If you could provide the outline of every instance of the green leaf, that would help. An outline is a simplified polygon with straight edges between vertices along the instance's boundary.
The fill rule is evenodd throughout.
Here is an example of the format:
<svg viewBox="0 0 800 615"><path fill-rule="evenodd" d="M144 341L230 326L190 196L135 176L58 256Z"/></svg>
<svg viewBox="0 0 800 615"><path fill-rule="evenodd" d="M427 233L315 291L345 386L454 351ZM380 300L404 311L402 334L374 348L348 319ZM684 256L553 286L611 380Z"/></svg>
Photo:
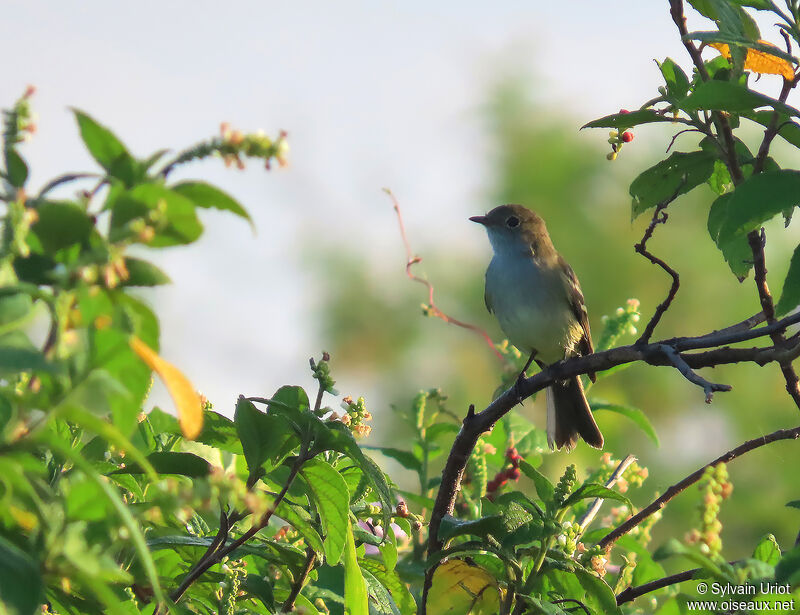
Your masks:
<svg viewBox="0 0 800 615"><path fill-rule="evenodd" d="M794 500L789 502L784 506L800 509L800 500Z"/></svg>
<svg viewBox="0 0 800 615"><path fill-rule="evenodd" d="M713 172L715 156L711 153L703 150L699 150L691 153L674 152L669 157L643 172L632 182L629 192L633 199L631 213L632 219L651 208L668 199L675 193L684 194L707 181Z"/></svg>
<svg viewBox="0 0 800 615"><path fill-rule="evenodd" d="M234 199L226 193L216 187L204 182L194 181L187 181L171 186L172 190L188 198L194 202L196 206L206 208L214 208L231 212L247 220L252 223L252 219L246 210Z"/></svg>
<svg viewBox="0 0 800 615"><path fill-rule="evenodd" d="M548 503L553 502L554 492L554 487L548 479L526 461L521 461L520 468L524 474L533 480L538 496L543 502Z"/></svg>
<svg viewBox="0 0 800 615"><path fill-rule="evenodd" d="M720 195L730 191L733 187L732 179L726 164L718 159L714 161L714 168L712 173L708 180L708 184L714 192Z"/></svg>
<svg viewBox="0 0 800 615"><path fill-rule="evenodd" d="M81 473L72 473L69 478L65 501L67 516L71 519L93 521L104 519L109 514L109 505L102 491L97 484L89 480Z"/></svg>
<svg viewBox="0 0 800 615"><path fill-rule="evenodd" d="M244 543L230 554L231 559L236 559L244 555L251 555L279 565L285 565L294 570L299 570L305 565L306 557L305 553L298 548L288 544L266 539L262 539L252 544ZM187 546L207 549L213 541L213 537L200 537L181 535L169 535L147 538L147 545L151 550L168 549L173 550L177 547L183 547ZM228 544L233 540L229 539Z"/></svg>
<svg viewBox="0 0 800 615"><path fill-rule="evenodd" d="M594 611L605 615L622 613L616 603L616 597L611 587L602 579L582 567L577 566L574 572L578 581L586 593L584 599Z"/></svg>
<svg viewBox="0 0 800 615"><path fill-rule="evenodd" d="M204 459L192 453L184 452L161 451L153 453L147 456L147 460L159 474L176 474L194 478L208 476L211 471L211 465ZM124 468L112 472L109 474L141 474L146 471L137 463L128 465Z"/></svg>
<svg viewBox="0 0 800 615"><path fill-rule="evenodd" d="M323 541L316 529L312 526L310 516L302 507L293 505L284 499L278 506L275 512L279 517L283 519L295 528L305 540L308 545L317 553L317 556L321 561L325 552L324 548Z"/></svg>
<svg viewBox="0 0 800 615"><path fill-rule="evenodd" d="M679 99L685 97L688 91L689 85L689 80L684 71L670 58L666 58L663 62L658 65L665 80L669 96L674 99Z"/></svg>
<svg viewBox="0 0 800 615"><path fill-rule="evenodd" d="M656 432L653 426L644 412L637 408L615 404L597 400L592 400L590 405L593 412L602 410L614 412L623 415L635 423L650 439L656 446L660 446L660 442Z"/></svg>
<svg viewBox="0 0 800 615"><path fill-rule="evenodd" d="M12 148L7 148L5 151L7 176L9 182L14 188L23 188L28 176L28 168L23 158Z"/></svg>
<svg viewBox="0 0 800 615"><path fill-rule="evenodd" d="M800 546L795 548L783 554L775 569L775 582L779 584L787 584L794 585L800 581Z"/></svg>
<svg viewBox="0 0 800 615"><path fill-rule="evenodd" d="M140 179L143 174L139 164L130 154L120 140L107 128L98 123L92 118L79 110L73 109L79 128L81 136L87 148L96 161L107 171L110 176L118 178L130 186Z"/></svg>
<svg viewBox="0 0 800 615"><path fill-rule="evenodd" d="M412 452L390 447L366 446L361 447L368 450L375 450L380 452L386 456L396 460L404 467L418 473L418 474L422 472L422 463Z"/></svg>
<svg viewBox="0 0 800 615"><path fill-rule="evenodd" d="M699 83L688 97L678 103L679 107L686 111L709 110L719 110L733 113L750 112L757 108L767 106L789 115L800 116L800 111L775 99L750 90L746 86L730 81L713 80Z"/></svg>
<svg viewBox="0 0 800 615"><path fill-rule="evenodd" d="M777 565L781 558L781 550L773 534L767 534L760 540L753 553L753 558L773 566Z"/></svg>
<svg viewBox="0 0 800 615"><path fill-rule="evenodd" d="M763 223L787 209L792 208L800 202L800 171L786 170L779 170L757 174L748 178L731 193L719 197L712 206L712 211L709 217L709 229L712 233L712 237L720 248L738 237L746 236L749 232L760 227Z"/></svg>
<svg viewBox="0 0 800 615"><path fill-rule="evenodd" d="M189 244L198 239L204 228L197 217L195 203L187 198L159 184L140 184L118 195L113 204L109 237L113 242L136 235L128 225L137 219L148 220L154 218L155 235L146 244L152 247L165 247Z"/></svg>
<svg viewBox="0 0 800 615"><path fill-rule="evenodd" d="M725 241L720 241L720 229L727 218L727 208L733 193L727 193L717 198L711 207L708 218L708 227L709 233L722 253L725 260L734 274L741 281L746 278L752 266L752 253L746 235L740 235L729 238Z"/></svg>
<svg viewBox="0 0 800 615"><path fill-rule="evenodd" d="M121 282L121 286L125 287L132 286L144 286L149 287L167 284L171 283L171 279L160 269L149 261L131 257L126 257L124 260L126 268L129 274L127 279Z"/></svg>
<svg viewBox="0 0 800 615"><path fill-rule="evenodd" d="M796 147L800 148L800 125L790 119L789 115L783 114L778 114L776 126L780 127L777 134ZM750 113L742 113L742 116L763 126L767 127L771 125L774 115L774 111L765 111L757 111Z"/></svg>
<svg viewBox="0 0 800 615"><path fill-rule="evenodd" d="M357 557L352 529L349 519L346 514L338 531L343 531L344 549L344 581L345 615L369 615L368 596L365 583Z"/></svg>
<svg viewBox="0 0 800 615"><path fill-rule="evenodd" d="M275 609L274 598L272 585L260 575L256 574L247 574L243 583L243 588L250 596L258 598L267 609L272 613Z"/></svg>
<svg viewBox="0 0 800 615"><path fill-rule="evenodd" d="M281 415L266 414L260 411L249 401L242 397L237 402L234 418L234 422L242 447L249 472L252 476L269 459L276 460L280 454L288 454L287 448L298 443L285 419Z"/></svg>
<svg viewBox="0 0 800 615"><path fill-rule="evenodd" d="M67 201L46 201L37 208L38 220L30 227L39 239L46 253L51 254L63 248L79 243L83 243L87 241L95 225L83 208L78 204Z"/></svg>
<svg viewBox="0 0 800 615"><path fill-rule="evenodd" d="M12 331L0 336L0 373L13 373L25 371L46 371L51 372L55 370L55 366L47 361L41 351L34 347L27 336L21 331Z"/></svg>
<svg viewBox="0 0 800 615"><path fill-rule="evenodd" d="M441 521L438 534L438 538L443 544L452 538L461 535L472 535L484 538L490 534L497 535L503 532L504 528L503 519L501 515L493 515L474 520L470 520L462 521L450 515L445 515Z"/></svg>
<svg viewBox="0 0 800 615"><path fill-rule="evenodd" d="M598 483L586 483L580 487L567 498L563 505L564 508L571 506L583 499L592 498L613 499L624 503L632 510L633 506L629 499L620 493L604 486Z"/></svg>
<svg viewBox="0 0 800 615"><path fill-rule="evenodd" d="M615 128L621 131L638 125L650 123L674 123L674 118L667 116L662 113L649 109L645 109L624 113L613 114L591 121L580 128Z"/></svg>
<svg viewBox="0 0 800 615"><path fill-rule="evenodd" d="M39 564L26 553L0 535L0 597L3 603L21 615L33 615L39 612L39 607L45 599L44 587L39 569Z"/></svg>
<svg viewBox="0 0 800 615"><path fill-rule="evenodd" d="M788 272L784 281L783 288L780 299L777 304L775 309L777 316L782 316L790 312L800 304L800 245L798 245L791 258Z"/></svg>
<svg viewBox="0 0 800 615"><path fill-rule="evenodd" d="M397 607L402 615L414 615L416 612L416 604L413 596L399 576L397 572L372 559L360 559L359 564L362 569L367 571L375 577L389 592Z"/></svg>
<svg viewBox="0 0 800 615"><path fill-rule="evenodd" d="M348 516L349 510L349 494L345 480L331 465L319 459L313 459L304 463L300 472L310 488L321 520L324 538L323 543L327 565L334 566L340 561L345 544L346 539L352 541L352 531L349 526Z"/></svg>

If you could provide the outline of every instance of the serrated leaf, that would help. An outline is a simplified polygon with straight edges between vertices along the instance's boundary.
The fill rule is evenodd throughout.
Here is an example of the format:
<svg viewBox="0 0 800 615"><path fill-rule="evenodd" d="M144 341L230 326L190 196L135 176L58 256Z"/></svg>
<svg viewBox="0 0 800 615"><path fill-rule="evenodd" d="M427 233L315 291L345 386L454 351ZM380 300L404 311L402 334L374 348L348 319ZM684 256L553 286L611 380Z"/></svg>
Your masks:
<svg viewBox="0 0 800 615"><path fill-rule="evenodd" d="M498 535L504 531L503 517L499 515L493 515L474 520L461 520L457 519L451 515L445 515L441 521L438 534L438 538L440 542L445 543L456 536L465 535L471 535L483 538L491 534Z"/></svg>
<svg viewBox="0 0 800 615"><path fill-rule="evenodd" d="M203 417L202 402L193 385L179 369L163 359L141 340L135 336L130 336L130 346L143 362L156 372L166 386L175 404L182 432L185 438L192 440L200 434L203 424Z"/></svg>
<svg viewBox="0 0 800 615"><path fill-rule="evenodd" d="M779 300L775 309L777 315L782 316L794 310L800 303L800 244L795 249L790 261L789 269L783 284L783 289Z"/></svg>
<svg viewBox="0 0 800 615"><path fill-rule="evenodd" d="M766 563L774 567L781 559L781 550L773 534L767 534L758 543L753 553L753 558Z"/></svg>
<svg viewBox="0 0 800 615"><path fill-rule="evenodd" d="M659 64L659 68L664 78L669 96L674 99L677 99L685 97L689 87L689 80L685 73L678 64L674 62L671 58L666 58L663 62Z"/></svg>
<svg viewBox="0 0 800 615"><path fill-rule="evenodd" d="M133 185L142 175L140 165L131 155L119 139L107 128L101 125L88 115L81 111L73 109L83 141L93 158L113 177L120 179L127 185Z"/></svg>
<svg viewBox="0 0 800 615"><path fill-rule="evenodd" d="M685 194L707 181L713 172L715 155L704 150L699 150L694 152L674 152L667 158L641 173L631 184L629 192L633 200L631 212L632 219L675 194Z"/></svg>
<svg viewBox="0 0 800 615"><path fill-rule="evenodd" d="M617 413L626 417L635 423L656 446L660 446L660 442L656 432L652 424L645 413L641 410L637 408L615 404L597 400L591 400L590 405L593 412L603 410Z"/></svg>
<svg viewBox="0 0 800 615"><path fill-rule="evenodd" d="M229 195L218 188L205 182L193 181L185 181L169 187L174 191L188 198L194 202L196 206L206 208L213 208L225 211L229 211L247 220L252 224L252 219L246 210L234 199Z"/></svg>
<svg viewBox="0 0 800 615"><path fill-rule="evenodd" d="M598 483L587 483L580 487L567 498L563 505L564 508L571 506L583 499L592 498L613 499L624 503L628 506L630 510L633 510L633 505L627 497L618 492Z"/></svg>
<svg viewBox="0 0 800 615"><path fill-rule="evenodd" d="M761 107L768 106L780 112L795 116L800 116L800 111L779 101L749 89L745 86L731 81L711 80L697 85L692 92L683 100L678 103L679 107L685 111L712 110L726 111L733 113L747 112Z"/></svg>
<svg viewBox="0 0 800 615"><path fill-rule="evenodd" d="M345 480L330 464L315 458L304 463L300 472L311 490L323 528L323 544L325 553L326 563L331 566L335 566L341 559L346 540L353 540L348 518L349 508L349 493Z"/></svg>
<svg viewBox="0 0 800 615"><path fill-rule="evenodd" d="M211 471L211 465L204 459L194 454L185 452L161 451L147 455L147 460L159 474L176 474L196 478L208 476ZM137 463L132 463L121 469L115 470L109 474L144 474L145 470Z"/></svg>
<svg viewBox="0 0 800 615"><path fill-rule="evenodd" d="M622 131L638 125L650 123L673 123L675 119L650 109L643 110L638 110L627 113L618 113L609 115L590 122L582 126L581 129L588 128L615 128Z"/></svg>
<svg viewBox="0 0 800 615"><path fill-rule="evenodd" d="M368 596L364 579L358 561L351 524L346 514L338 530L344 534L343 539L344 557L343 561L344 567L344 581L345 615L369 615ZM336 562L327 562L332 565Z"/></svg>
<svg viewBox="0 0 800 615"><path fill-rule="evenodd" d="M543 502L548 503L553 502L554 492L554 487L550 481L530 464L525 461L521 461L520 468L525 475L533 480L538 496Z"/></svg>
<svg viewBox="0 0 800 615"><path fill-rule="evenodd" d="M253 476L265 462L272 458L276 464L282 455L288 454L288 449L299 443L284 417L278 415L266 414L257 409L251 402L244 398L240 398L237 402L234 417L234 424L240 441L249 472Z"/></svg>

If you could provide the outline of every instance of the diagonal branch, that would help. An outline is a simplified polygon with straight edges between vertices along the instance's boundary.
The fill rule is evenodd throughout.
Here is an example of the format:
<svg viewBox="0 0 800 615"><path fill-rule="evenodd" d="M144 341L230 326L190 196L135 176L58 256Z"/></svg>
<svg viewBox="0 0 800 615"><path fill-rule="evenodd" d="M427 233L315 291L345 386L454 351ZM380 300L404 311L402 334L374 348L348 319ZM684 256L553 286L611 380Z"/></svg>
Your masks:
<svg viewBox="0 0 800 615"><path fill-rule="evenodd" d="M713 392L718 391L729 391L733 388L729 385L713 383L703 378L693 371L690 366L686 361L674 348L665 345L662 350L677 370L689 381L703 388L705 395L705 403L710 404L713 398Z"/></svg>
<svg viewBox="0 0 800 615"><path fill-rule="evenodd" d="M398 201L389 188L384 188L384 192L391 198L397 216L400 233L406 253L406 274L408 278L425 286L428 291L428 303L426 307L427 315L439 318L445 322L471 331L482 337L493 352L501 361L505 362L505 358L498 350L487 332L479 327L459 320L450 316L441 310L434 302L434 286L427 280L415 275L412 271L412 267L422 261L422 257L413 254L406 233L405 228Z"/></svg>
<svg viewBox="0 0 800 615"><path fill-rule="evenodd" d="M629 455L621 461L608 480L605 485L608 489L612 488L627 469L637 458L633 455ZM596 516L601 507L604 500L603 498L596 498L583 517L579 520L580 530L583 533Z"/></svg>
<svg viewBox="0 0 800 615"><path fill-rule="evenodd" d="M678 573L637 586L631 586L616 595L617 606L632 601L637 598L648 593L676 584L691 580L698 571L702 570L698 568Z"/></svg>
<svg viewBox="0 0 800 615"><path fill-rule="evenodd" d="M671 499L702 478L707 468L716 466L722 463L726 463L750 451L775 441L790 439L797 439L800 435L800 426L794 428L778 430L765 436L752 439L725 453L713 461L703 466L677 483L671 486L659 497L641 511L624 522L600 540L597 544L601 547L608 547L625 534L641 523L645 519L664 507Z"/></svg>

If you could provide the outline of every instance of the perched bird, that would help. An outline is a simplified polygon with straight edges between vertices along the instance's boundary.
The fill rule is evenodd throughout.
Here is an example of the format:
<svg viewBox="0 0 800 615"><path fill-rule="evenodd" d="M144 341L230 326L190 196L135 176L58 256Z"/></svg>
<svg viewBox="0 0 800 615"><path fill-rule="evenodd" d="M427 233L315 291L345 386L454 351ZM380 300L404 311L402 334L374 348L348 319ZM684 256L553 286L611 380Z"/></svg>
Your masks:
<svg viewBox="0 0 800 615"><path fill-rule="evenodd" d="M534 359L542 367L569 357L590 354L593 350L587 312L579 283L572 269L555 249L542 218L532 211L520 205L511 204L497 207L484 216L474 216L469 219L485 226L494 254L485 275L485 302L488 310L495 315L508 340L520 350L531 354L519 378L524 378L526 370ZM573 449L580 435L591 447L602 448L603 438L589 407L580 378L575 377L555 383L547 389L547 434L550 447Z"/></svg>

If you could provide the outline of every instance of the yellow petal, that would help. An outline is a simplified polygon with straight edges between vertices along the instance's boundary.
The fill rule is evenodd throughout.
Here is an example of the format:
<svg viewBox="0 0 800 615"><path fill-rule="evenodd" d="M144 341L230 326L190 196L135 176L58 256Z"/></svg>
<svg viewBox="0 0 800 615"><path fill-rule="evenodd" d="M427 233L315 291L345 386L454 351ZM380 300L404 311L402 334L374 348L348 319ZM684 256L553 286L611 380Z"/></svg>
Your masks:
<svg viewBox="0 0 800 615"><path fill-rule="evenodd" d="M794 79L794 69L792 63L784 59L768 53L756 49L748 48L744 68L753 72L763 74L775 74L783 76L785 79L790 80ZM710 43L709 45L720 52L725 57L730 59L730 50L728 45L723 43ZM760 39L758 42L765 45L775 46L770 43Z"/></svg>
<svg viewBox="0 0 800 615"><path fill-rule="evenodd" d="M203 424L202 402L200 397L191 383L181 371L173 365L163 359L147 345L134 335L130 337L130 346L148 367L157 373L166 386L176 406L180 426L184 436L188 439L194 439L200 434Z"/></svg>

